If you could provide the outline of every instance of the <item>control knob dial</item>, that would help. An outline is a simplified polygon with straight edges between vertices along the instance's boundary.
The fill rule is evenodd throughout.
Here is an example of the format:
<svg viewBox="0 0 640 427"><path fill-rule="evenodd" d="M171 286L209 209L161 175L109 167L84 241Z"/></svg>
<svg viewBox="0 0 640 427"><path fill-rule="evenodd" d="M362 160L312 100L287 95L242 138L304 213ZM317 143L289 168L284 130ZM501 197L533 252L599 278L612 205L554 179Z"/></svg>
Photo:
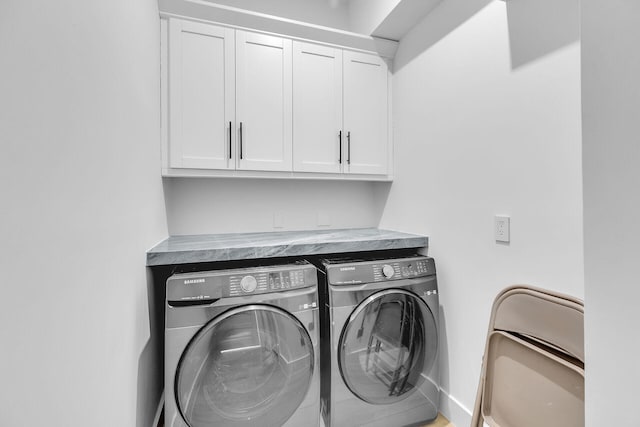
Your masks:
<svg viewBox="0 0 640 427"><path fill-rule="evenodd" d="M393 267L390 265L387 264L382 267L382 274L383 274L385 278L390 278L394 275L395 271Z"/></svg>
<svg viewBox="0 0 640 427"><path fill-rule="evenodd" d="M240 284L241 287L244 292L252 292L256 289L257 285L257 281L254 276L249 275L242 277Z"/></svg>

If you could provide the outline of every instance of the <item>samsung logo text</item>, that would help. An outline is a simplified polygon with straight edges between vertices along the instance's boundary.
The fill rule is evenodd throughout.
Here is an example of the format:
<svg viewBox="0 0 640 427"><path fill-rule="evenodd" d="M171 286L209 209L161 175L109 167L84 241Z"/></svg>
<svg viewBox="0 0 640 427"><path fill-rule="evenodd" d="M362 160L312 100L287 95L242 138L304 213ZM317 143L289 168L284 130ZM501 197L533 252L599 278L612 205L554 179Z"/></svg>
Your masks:
<svg viewBox="0 0 640 427"><path fill-rule="evenodd" d="M205 283L206 280L203 278L199 278L201 279L192 279L184 280L184 284L190 284Z"/></svg>

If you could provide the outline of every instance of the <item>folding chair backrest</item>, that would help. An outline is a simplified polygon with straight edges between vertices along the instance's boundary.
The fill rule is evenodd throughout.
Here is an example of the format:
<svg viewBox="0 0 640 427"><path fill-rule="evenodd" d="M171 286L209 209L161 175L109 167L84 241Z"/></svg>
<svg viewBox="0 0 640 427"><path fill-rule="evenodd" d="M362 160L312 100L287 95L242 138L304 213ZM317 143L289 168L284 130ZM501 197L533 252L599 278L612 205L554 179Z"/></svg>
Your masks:
<svg viewBox="0 0 640 427"><path fill-rule="evenodd" d="M499 294L494 301L488 332L479 387L471 427L482 427L482 420L492 427L584 427L584 307L580 300L566 295L527 286L515 286L506 289Z"/></svg>
<svg viewBox="0 0 640 427"><path fill-rule="evenodd" d="M500 330L523 335L542 341L553 346L584 363L584 310L582 302L572 297L530 287L511 287L502 292L495 301L493 307L493 323L490 327L494 330Z"/></svg>

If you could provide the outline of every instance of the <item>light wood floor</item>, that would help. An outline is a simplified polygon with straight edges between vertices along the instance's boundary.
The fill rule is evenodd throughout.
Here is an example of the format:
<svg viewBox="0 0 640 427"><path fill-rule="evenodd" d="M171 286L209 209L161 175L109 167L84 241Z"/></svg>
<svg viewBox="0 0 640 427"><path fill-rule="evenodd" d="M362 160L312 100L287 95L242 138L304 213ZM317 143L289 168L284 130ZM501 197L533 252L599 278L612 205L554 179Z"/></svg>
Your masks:
<svg viewBox="0 0 640 427"><path fill-rule="evenodd" d="M456 427L451 423L445 417L440 414L439 414L437 419L431 423L424 426L422 427Z"/></svg>

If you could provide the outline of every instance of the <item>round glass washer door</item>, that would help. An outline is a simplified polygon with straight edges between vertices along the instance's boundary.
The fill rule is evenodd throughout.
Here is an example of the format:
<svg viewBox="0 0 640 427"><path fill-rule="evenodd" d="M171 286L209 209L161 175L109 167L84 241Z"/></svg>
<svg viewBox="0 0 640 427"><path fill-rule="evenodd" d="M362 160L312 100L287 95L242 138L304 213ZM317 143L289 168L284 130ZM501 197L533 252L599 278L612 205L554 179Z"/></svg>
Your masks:
<svg viewBox="0 0 640 427"><path fill-rule="evenodd" d="M196 334L186 348L178 364L175 381L175 389L177 405L183 418L189 427L238 426L282 426L304 400L310 385L314 367L314 352L311 339L301 322L285 310L266 305L250 305L232 309L213 319Z"/></svg>
<svg viewBox="0 0 640 427"><path fill-rule="evenodd" d="M400 289L388 289L373 294L360 303L351 314L343 329L339 343L339 366L342 377L349 389L360 399L371 404L391 404L405 399L423 383L436 358L437 350L437 329L433 314L425 302L414 293Z"/></svg>

